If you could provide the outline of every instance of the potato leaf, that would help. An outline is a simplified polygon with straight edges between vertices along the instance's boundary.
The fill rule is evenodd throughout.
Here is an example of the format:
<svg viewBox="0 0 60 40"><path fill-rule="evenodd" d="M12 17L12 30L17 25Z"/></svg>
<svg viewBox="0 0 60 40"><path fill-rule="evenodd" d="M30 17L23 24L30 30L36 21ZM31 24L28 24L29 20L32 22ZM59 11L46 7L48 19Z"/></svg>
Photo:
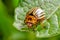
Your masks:
<svg viewBox="0 0 60 40"><path fill-rule="evenodd" d="M57 31L60 29L59 24L60 26L60 19L59 21L60 17L59 18L60 13L59 15L60 11L59 13L60 9L59 8L60 2L60 0L20 0L20 4L19 5L15 10L15 21L13 25L19 30L23 29L21 28L27 28L27 26L24 22L24 21L26 14L28 11L29 10L32 8L37 7L41 7L39 8L43 9L46 14L46 20L43 21L44 26L38 25L37 26L36 30L38 31L35 31L36 35L36 37L50 37L56 35L56 33L60 33ZM58 10L57 12L58 8L59 10L59 12ZM27 31L25 29L23 30ZM27 30L29 30L28 28Z"/></svg>

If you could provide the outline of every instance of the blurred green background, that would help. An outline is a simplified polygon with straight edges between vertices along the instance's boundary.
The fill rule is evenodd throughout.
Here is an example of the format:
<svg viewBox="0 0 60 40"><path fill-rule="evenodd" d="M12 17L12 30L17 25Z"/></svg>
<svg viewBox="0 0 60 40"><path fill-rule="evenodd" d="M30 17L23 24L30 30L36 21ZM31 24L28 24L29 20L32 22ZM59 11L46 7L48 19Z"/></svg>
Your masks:
<svg viewBox="0 0 60 40"><path fill-rule="evenodd" d="M13 24L14 20L14 11L17 6L18 6L19 2L21 2L21 0L0 0L0 40L60 40L60 34L57 35L53 37L43 38L37 38L33 32L21 32L14 28L12 24ZM60 8L59 6L59 10L56 11L60 13Z"/></svg>

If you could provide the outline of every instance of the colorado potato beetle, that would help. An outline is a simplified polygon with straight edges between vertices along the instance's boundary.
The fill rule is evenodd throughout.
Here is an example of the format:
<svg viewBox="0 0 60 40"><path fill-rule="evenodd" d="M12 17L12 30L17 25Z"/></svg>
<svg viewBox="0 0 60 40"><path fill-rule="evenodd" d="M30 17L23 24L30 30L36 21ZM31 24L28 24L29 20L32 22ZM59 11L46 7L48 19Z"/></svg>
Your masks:
<svg viewBox="0 0 60 40"><path fill-rule="evenodd" d="M24 21L27 25L29 29L30 28L34 25L36 25L39 21L41 23L45 18L45 14L43 10L40 8L37 7L33 8L29 11L27 13Z"/></svg>

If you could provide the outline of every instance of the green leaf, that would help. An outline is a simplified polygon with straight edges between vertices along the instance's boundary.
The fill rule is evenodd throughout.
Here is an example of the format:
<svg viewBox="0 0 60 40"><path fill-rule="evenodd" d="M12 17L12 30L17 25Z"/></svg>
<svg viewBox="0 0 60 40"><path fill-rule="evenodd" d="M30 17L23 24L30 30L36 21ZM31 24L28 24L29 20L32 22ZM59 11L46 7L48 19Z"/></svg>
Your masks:
<svg viewBox="0 0 60 40"><path fill-rule="evenodd" d="M36 37L43 38L44 37L48 37L55 36L55 35L60 33L57 31L60 31L59 28L60 30L60 15L59 17L60 13L59 15L60 12L60 7L59 9L60 1L60 0L23 0L25 1L21 0L19 5L15 10L15 19L14 26L18 29L16 30L21 30L21 28L27 28L27 26L24 22L24 21L26 14L28 11L29 10L32 8L37 7L41 7L39 8L43 9L46 14L46 20L43 21L44 26L38 25L37 26L36 31L33 33L36 33ZM59 11L57 11L58 9Z"/></svg>

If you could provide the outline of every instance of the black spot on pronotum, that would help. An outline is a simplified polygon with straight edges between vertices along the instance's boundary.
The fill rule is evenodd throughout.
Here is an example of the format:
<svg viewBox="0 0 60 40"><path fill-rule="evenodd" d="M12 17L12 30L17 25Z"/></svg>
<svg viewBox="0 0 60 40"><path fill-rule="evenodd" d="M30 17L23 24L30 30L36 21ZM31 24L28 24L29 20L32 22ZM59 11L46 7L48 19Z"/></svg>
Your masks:
<svg viewBox="0 0 60 40"><path fill-rule="evenodd" d="M27 19L31 21L32 19L33 18L29 18Z"/></svg>

